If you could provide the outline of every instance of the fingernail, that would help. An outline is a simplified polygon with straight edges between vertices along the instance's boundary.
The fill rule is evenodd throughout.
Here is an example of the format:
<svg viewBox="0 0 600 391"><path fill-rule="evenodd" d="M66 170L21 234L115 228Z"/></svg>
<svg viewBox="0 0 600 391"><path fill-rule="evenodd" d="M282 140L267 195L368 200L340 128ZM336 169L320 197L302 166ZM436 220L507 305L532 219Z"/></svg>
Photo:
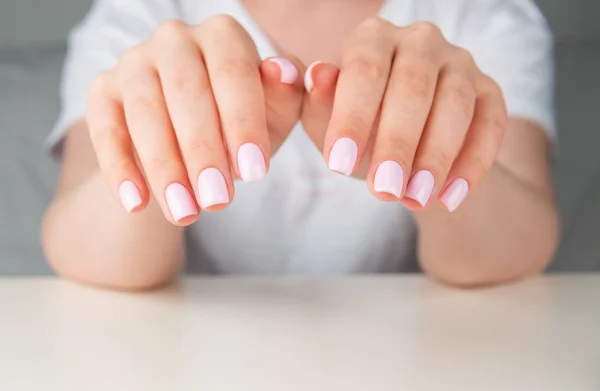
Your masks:
<svg viewBox="0 0 600 391"><path fill-rule="evenodd" d="M344 137L337 140L330 153L328 166L332 170L349 176L352 172L356 163L358 150L356 142L350 138Z"/></svg>
<svg viewBox="0 0 600 391"><path fill-rule="evenodd" d="M384 161L377 169L374 180L374 190L377 192L389 193L399 198L401 194L403 185L403 171L400 165L394 161Z"/></svg>
<svg viewBox="0 0 600 391"><path fill-rule="evenodd" d="M452 181L451 183L444 192L440 200L447 208L451 212L455 211L460 205L464 200L467 194L468 194L469 186L466 180L459 178Z"/></svg>
<svg viewBox="0 0 600 391"><path fill-rule="evenodd" d="M245 143L238 150L238 163L241 179L245 182L250 182L262 180L265 177L266 173L265 159L261 150L256 144L250 143Z"/></svg>
<svg viewBox="0 0 600 391"><path fill-rule="evenodd" d="M165 194L166 202L174 220L179 221L186 217L197 214L197 211L195 203L186 187L178 183L172 183L166 188Z"/></svg>
<svg viewBox="0 0 600 391"><path fill-rule="evenodd" d="M219 170L215 168L207 168L200 173L198 180L198 188L200 199L201 207L205 209L215 205L224 204L229 203L229 198L227 185L223 176Z"/></svg>
<svg viewBox="0 0 600 391"><path fill-rule="evenodd" d="M142 204L142 198L140 193L136 185L130 180L126 180L120 184L118 191L122 204L127 211L127 212L131 213L134 209Z"/></svg>
<svg viewBox="0 0 600 391"><path fill-rule="evenodd" d="M429 171L426 170L422 170L415 173L409 181L407 186L407 190L405 196L414 200L418 202L421 206L425 207L429 200L433 191L435 182L433 174Z"/></svg>
<svg viewBox="0 0 600 391"><path fill-rule="evenodd" d="M268 59L268 60L278 65L280 69L280 81L285 84L294 84L298 78L298 72L296 66L290 61L284 58L278 57Z"/></svg>
<svg viewBox="0 0 600 391"><path fill-rule="evenodd" d="M308 93L311 93L314 87L314 83L312 74L313 68L317 65L322 63L322 61L316 61L311 64L306 71L304 79L305 88Z"/></svg>

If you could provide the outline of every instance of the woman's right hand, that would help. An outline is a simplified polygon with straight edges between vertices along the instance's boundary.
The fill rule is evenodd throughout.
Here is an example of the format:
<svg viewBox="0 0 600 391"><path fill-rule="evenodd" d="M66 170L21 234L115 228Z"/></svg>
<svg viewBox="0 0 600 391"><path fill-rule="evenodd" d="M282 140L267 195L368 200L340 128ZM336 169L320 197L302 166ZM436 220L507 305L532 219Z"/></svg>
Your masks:
<svg viewBox="0 0 600 391"><path fill-rule="evenodd" d="M279 57L261 61L253 41L245 30L232 17L218 15L195 27L174 20L163 23L149 40L127 51L116 67L98 76L91 85L86 117L100 169L109 186L129 212L136 212L145 208L152 192L167 219L177 225L189 225L198 218L200 208L211 211L221 210L230 203L234 195L233 177L247 182L261 180L268 170L269 159L283 142L299 118L303 96L302 65L295 59Z"/></svg>

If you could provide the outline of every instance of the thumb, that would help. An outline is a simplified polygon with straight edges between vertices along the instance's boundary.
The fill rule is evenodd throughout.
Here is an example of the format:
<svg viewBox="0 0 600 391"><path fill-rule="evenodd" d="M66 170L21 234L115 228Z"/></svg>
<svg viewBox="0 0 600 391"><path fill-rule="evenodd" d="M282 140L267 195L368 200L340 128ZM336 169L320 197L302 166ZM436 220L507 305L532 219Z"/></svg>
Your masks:
<svg viewBox="0 0 600 391"><path fill-rule="evenodd" d="M306 91L301 119L306 132L318 148L322 151L326 132L328 128L333 108L335 93L339 72L339 68L332 64L320 62L314 62L307 70L305 74L304 80Z"/></svg>
<svg viewBox="0 0 600 391"><path fill-rule="evenodd" d="M265 97L265 101L267 125L271 146L271 152L273 155L286 139L294 125L299 121L302 104L302 98L304 94L304 89L301 77L305 69L304 65L297 59L291 56L275 57L264 60L260 66L261 75Z"/></svg>

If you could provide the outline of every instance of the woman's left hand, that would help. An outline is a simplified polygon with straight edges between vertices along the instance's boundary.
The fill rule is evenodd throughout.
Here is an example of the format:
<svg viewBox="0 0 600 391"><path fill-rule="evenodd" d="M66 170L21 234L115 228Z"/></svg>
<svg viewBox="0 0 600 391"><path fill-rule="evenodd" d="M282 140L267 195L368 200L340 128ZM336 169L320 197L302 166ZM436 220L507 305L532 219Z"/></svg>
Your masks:
<svg viewBox="0 0 600 391"><path fill-rule="evenodd" d="M417 210L429 207L436 198L450 211L454 211L477 186L493 163L505 133L507 114L502 92L494 81L479 70L469 52L446 41L438 27L426 22L419 22L407 27L398 27L380 19L370 19L359 26L344 44L340 69L330 64L316 63L308 69L305 80L307 91L302 121L308 134L322 151L331 170L366 179L370 190L377 198L386 201L402 201L407 207Z"/></svg>

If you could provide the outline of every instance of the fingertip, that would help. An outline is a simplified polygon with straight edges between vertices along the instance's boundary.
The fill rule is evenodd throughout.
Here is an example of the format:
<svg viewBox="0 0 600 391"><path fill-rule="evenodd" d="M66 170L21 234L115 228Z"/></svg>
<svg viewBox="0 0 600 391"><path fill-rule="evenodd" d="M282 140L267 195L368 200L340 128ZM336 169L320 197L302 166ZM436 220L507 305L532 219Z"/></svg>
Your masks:
<svg viewBox="0 0 600 391"><path fill-rule="evenodd" d="M294 85L298 83L299 75L298 66L292 61L284 57L274 57L266 59L261 65L260 69L264 79L271 83L290 85Z"/></svg>
<svg viewBox="0 0 600 391"><path fill-rule="evenodd" d="M167 186L165 193L165 197L166 205L173 221L177 223L177 225L188 225L196 219L199 213L199 209L188 188L182 184L177 182L174 182Z"/></svg>
<svg viewBox="0 0 600 391"><path fill-rule="evenodd" d="M173 221L174 225L180 226L181 227L185 227L189 226L195 222L198 218L200 214L200 211L199 211L194 215L187 216L178 220Z"/></svg>
<svg viewBox="0 0 600 391"><path fill-rule="evenodd" d="M304 78L304 85L307 93L311 94L315 89L324 90L333 90L339 74L339 68L333 64L317 61L311 64L306 70Z"/></svg>
<svg viewBox="0 0 600 391"><path fill-rule="evenodd" d="M118 195L121 203L124 209L129 213L135 213L142 210L145 206L144 199L138 186L131 180L125 180L118 186Z"/></svg>

